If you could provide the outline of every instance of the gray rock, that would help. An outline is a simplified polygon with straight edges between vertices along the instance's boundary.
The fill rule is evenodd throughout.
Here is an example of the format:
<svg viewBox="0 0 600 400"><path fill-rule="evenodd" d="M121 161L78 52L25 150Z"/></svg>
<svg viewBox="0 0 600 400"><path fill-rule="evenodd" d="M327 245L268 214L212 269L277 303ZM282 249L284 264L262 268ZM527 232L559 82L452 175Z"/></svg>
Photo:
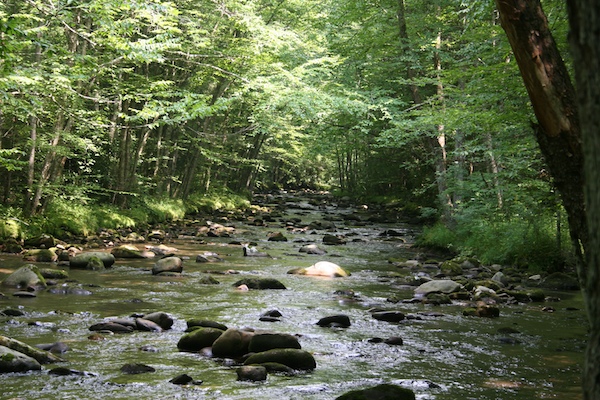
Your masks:
<svg viewBox="0 0 600 400"><path fill-rule="evenodd" d="M424 283L415 289L415 293L421 295L426 295L429 293L452 293L458 291L462 288L462 285L452 280L433 280Z"/></svg>
<svg viewBox="0 0 600 400"><path fill-rule="evenodd" d="M112 254L107 252L96 251L94 252L87 252L78 254L70 258L69 265L72 268L86 269L90 258L94 257L98 257L103 262L105 269L110 267L115 263L115 258Z"/></svg>
<svg viewBox="0 0 600 400"><path fill-rule="evenodd" d="M173 256L169 256L171 257L166 257L161 259L156 262L152 269L152 274L155 275L161 274L169 272L170 273L181 273L183 270L183 262L181 258Z"/></svg>
<svg viewBox="0 0 600 400"><path fill-rule="evenodd" d="M46 283L45 280L41 274L38 267L32 264L28 264L19 268L5 278L2 282L2 286L9 287L18 288L22 289L32 287L46 287Z"/></svg>
<svg viewBox="0 0 600 400"><path fill-rule="evenodd" d="M35 359L17 351L0 345L0 373L23 372L34 370L41 370L41 364Z"/></svg>

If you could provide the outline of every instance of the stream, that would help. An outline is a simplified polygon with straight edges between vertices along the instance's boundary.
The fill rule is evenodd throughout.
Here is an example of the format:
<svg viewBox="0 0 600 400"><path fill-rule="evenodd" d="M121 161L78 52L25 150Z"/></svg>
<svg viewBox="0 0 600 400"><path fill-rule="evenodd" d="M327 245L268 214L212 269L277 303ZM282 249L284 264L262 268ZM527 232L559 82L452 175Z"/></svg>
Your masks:
<svg viewBox="0 0 600 400"><path fill-rule="evenodd" d="M166 243L178 249L177 255L185 259L182 276L153 276L150 271L156 259L118 259L113 267L102 271L79 270L47 263L38 266L67 269L70 279L92 294L54 294L42 290L33 298L13 297L11 289L1 288L6 297L0 297L0 310L19 309L24 316L0 316L0 334L32 345L62 341L70 348L62 356L67 362L58 364L87 374L80 376L57 376L47 373L55 364L45 364L40 372L0 374L0 399L265 399L334 399L347 391L388 382L413 389L418 399L579 399L584 346L587 338L587 324L580 292L546 293L561 300L553 303L500 304L500 318L463 317L464 301L442 306L408 302L389 302L390 298L412 300L414 287L405 284L407 272L390 263L389 259L413 259L418 255L411 246L420 227L399 221L365 223L369 213L361 208L324 203L314 194L280 195L256 198L265 210L278 210L282 215L260 226L241 220L216 221L236 228L232 237L196 237L184 234ZM193 318L216 321L233 328L253 328L297 335L302 348L313 354L317 369L292 376L270 374L265 382L237 382L236 365L195 353L177 351L177 343L186 330L186 321ZM168 331L105 335L104 340L90 340L89 327L105 318L164 311L174 319L174 326ZM332 220L338 228L334 235L345 235L347 244L327 247L321 243L325 230L286 230L284 222L292 220L297 227L315 221ZM332 261L352 274L341 279L286 274L292 268L307 267L319 261ZM286 290L237 290L232 284L244 277L272 277L286 285ZM375 320L368 311L375 307L401 311L412 317L398 323ZM0 280L25 263L19 255L0 254ZM315 324L321 317L346 314L352 322L349 328L324 328ZM119 371L125 363L141 363L152 366L156 372L131 375ZM260 251L268 252L271 257L244 257L241 246L232 242L254 242ZM168 381L183 372L200 381L200 385L174 385ZM315 243L328 252L324 255L307 255L298 251L302 244ZM195 263L197 254L216 252L224 261L208 263ZM283 314L278 322L259 321L260 316L274 308ZM403 345L392 345L370 339L401 336ZM282 232L289 240L285 242L266 241L269 232ZM498 333L499 328L512 328L519 332L509 336ZM210 274L220 284L204 284L201 280ZM391 229L399 235L382 237L381 233ZM360 220L343 218L353 213L361 216ZM150 346L157 351L142 351L143 346ZM353 290L354 296L342 295Z"/></svg>

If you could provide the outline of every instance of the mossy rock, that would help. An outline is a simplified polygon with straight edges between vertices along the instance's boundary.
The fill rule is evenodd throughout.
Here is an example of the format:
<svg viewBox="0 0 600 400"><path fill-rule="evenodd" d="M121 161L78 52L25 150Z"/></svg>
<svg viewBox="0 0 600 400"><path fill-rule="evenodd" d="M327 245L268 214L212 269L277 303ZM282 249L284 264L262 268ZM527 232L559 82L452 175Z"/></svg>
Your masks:
<svg viewBox="0 0 600 400"><path fill-rule="evenodd" d="M527 302L531 301L531 299L528 293L529 292L522 291L508 290L504 290L500 292L503 293L507 294L512 297L519 302Z"/></svg>
<svg viewBox="0 0 600 400"><path fill-rule="evenodd" d="M267 289L286 289L285 285L284 285L279 281L273 278L247 278L240 280L233 284L233 286L237 287L242 285L246 285L250 289L266 290Z"/></svg>
<svg viewBox="0 0 600 400"><path fill-rule="evenodd" d="M462 274L463 270L461 266L456 262L452 260L451 260L443 262L440 266L440 272L448 276L456 276Z"/></svg>
<svg viewBox="0 0 600 400"><path fill-rule="evenodd" d="M58 257L56 253L55 248L51 248L49 249L29 249L23 254L23 258L28 261L35 262L53 262L57 261Z"/></svg>
<svg viewBox="0 0 600 400"><path fill-rule="evenodd" d="M477 316L477 309L473 307L470 307L463 309L463 313L462 311L463 316Z"/></svg>
<svg viewBox="0 0 600 400"><path fill-rule="evenodd" d="M109 268L113 265L115 261L115 257L111 253L99 251L89 252L81 253L71 257L69 264L71 268L76 268L83 269L87 268L89 260L93 257L98 257L103 263L105 268Z"/></svg>
<svg viewBox="0 0 600 400"><path fill-rule="evenodd" d="M104 263L103 262L99 257L95 256L91 257L90 257L86 266L86 269L89 270L96 271L105 269Z"/></svg>
<svg viewBox="0 0 600 400"><path fill-rule="evenodd" d="M273 363L273 362L285 365L295 370L312 370L316 368L316 362L313 356L309 352L302 350L285 348L287 349L274 349L254 354L247 358L244 363L245 365L269 363Z"/></svg>
<svg viewBox="0 0 600 400"><path fill-rule="evenodd" d="M139 258L147 258L142 251L135 246L131 245L121 245L116 247L111 250L111 254L116 258L136 259Z"/></svg>
<svg viewBox="0 0 600 400"><path fill-rule="evenodd" d="M257 333L250 340L248 348L248 351L255 353L278 348L290 348L301 349L301 346L296 336L290 334L280 333Z"/></svg>
<svg viewBox="0 0 600 400"><path fill-rule="evenodd" d="M215 341L223 334L222 330L214 328L199 328L183 335L177 343L177 347L180 351L195 352L207 347L211 347Z"/></svg>
<svg viewBox="0 0 600 400"><path fill-rule="evenodd" d="M197 327L206 328L213 328L218 329L222 331L226 331L228 328L227 326L218 322L210 320L192 319L187 321L187 325L188 329Z"/></svg>
<svg viewBox="0 0 600 400"><path fill-rule="evenodd" d="M32 264L28 264L21 267L5 278L2 282L2 286L18 288L37 287L47 287L46 282L43 276L42 276L38 267Z"/></svg>
<svg viewBox="0 0 600 400"><path fill-rule="evenodd" d="M415 394L412 390L395 385L389 384L381 384L370 388L355 390L346 393L336 398L336 400L415 400Z"/></svg>
<svg viewBox="0 0 600 400"><path fill-rule="evenodd" d="M544 302L546 297L545 293L543 290L539 289L535 289L528 291L528 295L532 302Z"/></svg>
<svg viewBox="0 0 600 400"><path fill-rule="evenodd" d="M498 291L504 287L500 282L490 279L485 279L487 280L483 280L475 282L475 287L479 286L483 286L493 290Z"/></svg>
<svg viewBox="0 0 600 400"><path fill-rule="evenodd" d="M41 275L46 279L68 279L69 275L67 271L60 269L43 268L39 270Z"/></svg>
<svg viewBox="0 0 600 400"><path fill-rule="evenodd" d="M558 290L579 290L580 286L577 277L565 273L557 272L548 276L541 281L540 286L547 289Z"/></svg>
<svg viewBox="0 0 600 400"><path fill-rule="evenodd" d="M215 340L212 346L212 352L215 357L226 358L237 358L242 356L248 352L249 343L254 333L231 328L224 332Z"/></svg>
<svg viewBox="0 0 600 400"><path fill-rule="evenodd" d="M440 293L428 293L425 298L423 302L423 303L427 304L438 305L450 304L453 302L452 301L449 295Z"/></svg>

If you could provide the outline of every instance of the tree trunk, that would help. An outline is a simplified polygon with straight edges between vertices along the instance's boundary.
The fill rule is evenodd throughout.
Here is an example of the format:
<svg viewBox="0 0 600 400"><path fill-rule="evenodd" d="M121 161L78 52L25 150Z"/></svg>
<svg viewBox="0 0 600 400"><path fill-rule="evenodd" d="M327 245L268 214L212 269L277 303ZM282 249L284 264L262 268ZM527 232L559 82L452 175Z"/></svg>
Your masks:
<svg viewBox="0 0 600 400"><path fill-rule="evenodd" d="M588 239L583 190L583 154L575 93L568 72L551 33L539 0L495 0L500 16L501 24L506 33L512 48L532 104L538 123L535 127L535 134L549 171L560 194L567 214L570 234L578 260L578 271L581 282L586 282L586 273L582 250L588 248Z"/></svg>
<svg viewBox="0 0 600 400"><path fill-rule="evenodd" d="M598 229L600 225L600 133L597 129L600 125L600 98L598 90L600 86L600 3L596 0L567 0L571 30L570 36L578 91L577 95L585 162L585 196L589 234L585 249L587 268L585 291L586 305L591 327L586 356L583 378L584 398L588 400L600 399L600 233Z"/></svg>

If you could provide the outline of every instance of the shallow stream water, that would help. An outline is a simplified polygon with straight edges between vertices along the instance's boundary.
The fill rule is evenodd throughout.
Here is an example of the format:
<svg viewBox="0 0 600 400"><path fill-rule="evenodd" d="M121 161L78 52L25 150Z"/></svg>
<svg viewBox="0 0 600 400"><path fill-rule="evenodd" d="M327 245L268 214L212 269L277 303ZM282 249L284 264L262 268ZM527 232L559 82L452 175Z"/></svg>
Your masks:
<svg viewBox="0 0 600 400"><path fill-rule="evenodd" d="M412 388L420 399L580 399L580 377L587 325L579 292L551 293L561 302L502 305L500 318L492 319L461 316L464 303L440 306L387 302L388 297L412 299L414 288L400 284L399 270L387 261L393 258L414 258L411 246L416 228L399 222L359 224L355 221L343 222L339 216L355 210L331 206L319 207L297 199L289 203L284 219L295 217L307 222L328 218L337 219L338 233L348 236L347 245L327 246L320 244L324 231L298 233L286 232L281 221L258 227L236 221L234 238L179 238L168 244L179 249L177 255L186 258L182 277L154 277L150 271L155 260L117 260L114 267L101 272L69 269L69 276L92 295L58 295L43 291L34 298L15 298L4 288L5 298L0 298L0 310L19 309L26 314L20 317L0 317L0 334L34 345L62 341L70 347L61 366L89 373L85 376L50 376L51 363L38 372L0 375L0 398L43 399L265 399L333 399L350 390L387 382ZM248 327L298 335L302 348L312 353L318 365L314 371L293 376L270 375L264 383L237 382L236 367L195 353L179 352L176 345L191 318L214 320L234 328ZM161 333L145 332L106 336L104 341L89 340L89 326L106 318L163 310L176 320L172 329ZM286 274L292 268L307 267L321 260L334 262L352 273L349 278L320 278ZM288 290L236 291L232 283L247 276L277 278ZM375 307L397 310L416 317L396 324L373 319L368 310ZM321 317L346 313L353 324L348 328L321 328L315 324ZM0 280L24 263L20 256L0 254ZM273 258L243 257L241 246L228 243L233 240L256 243L259 250L268 252ZM133 362L153 366L156 372L133 375L120 373L120 366ZM168 381L182 372L204 382L200 385L178 386ZM300 245L313 242L329 252L323 256L299 254ZM206 251L217 252L225 261L206 264L195 262L196 255ZM280 322L261 322L259 316L275 308L283 314ZM373 338L386 338L400 336L405 344L398 346L369 342ZM267 242L267 233L280 230L289 238L289 242ZM200 284L209 269L219 285ZM383 237L379 234L389 228L404 233L399 237ZM496 332L506 326L520 331L507 337ZM350 299L334 292L353 290L356 296ZM140 351L141 346L153 346L158 352ZM213 273L229 269L240 273L225 275ZM555 312L541 311L551 305Z"/></svg>

